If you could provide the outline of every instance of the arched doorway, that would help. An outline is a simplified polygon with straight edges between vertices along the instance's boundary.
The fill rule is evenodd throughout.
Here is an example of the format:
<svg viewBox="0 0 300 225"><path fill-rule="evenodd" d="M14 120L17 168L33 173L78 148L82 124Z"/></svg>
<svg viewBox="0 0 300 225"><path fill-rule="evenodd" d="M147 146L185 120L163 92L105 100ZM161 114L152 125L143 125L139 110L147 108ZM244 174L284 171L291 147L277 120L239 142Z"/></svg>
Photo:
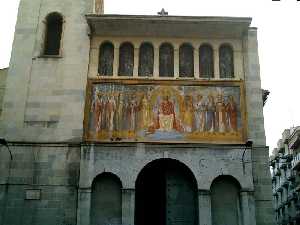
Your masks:
<svg viewBox="0 0 300 225"><path fill-rule="evenodd" d="M211 193L212 215L212 225L224 225L222 224L239 225L241 218L240 201L239 195L241 187L239 183L234 177L228 176L223 175L216 178L213 182L211 186Z"/></svg>
<svg viewBox="0 0 300 225"><path fill-rule="evenodd" d="M119 178L115 175L111 173L106 173L106 172L97 176L94 180L92 184L91 203L91 214L90 212L91 225L106 225L108 224L113 225L117 225L121 224L122 208L121 203L122 205L121 194L122 184Z"/></svg>
<svg viewBox="0 0 300 225"><path fill-rule="evenodd" d="M145 166L140 173L136 181L135 225L196 225L198 224L198 204L197 185L195 177L188 167L176 160L168 159L160 159L152 162Z"/></svg>

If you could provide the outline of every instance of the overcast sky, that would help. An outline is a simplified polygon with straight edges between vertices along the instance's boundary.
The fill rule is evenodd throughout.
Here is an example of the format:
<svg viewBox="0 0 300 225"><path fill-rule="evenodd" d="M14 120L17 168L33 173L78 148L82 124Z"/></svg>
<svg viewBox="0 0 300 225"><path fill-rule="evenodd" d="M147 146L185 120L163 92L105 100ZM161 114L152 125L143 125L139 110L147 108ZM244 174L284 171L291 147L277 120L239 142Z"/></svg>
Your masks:
<svg viewBox="0 0 300 225"><path fill-rule="evenodd" d="M267 103L264 109L266 136L267 134L267 145L269 145L271 150L274 148L284 129L294 126L300 125L300 71L299 67L300 61L300 1L292 0L283 0L279 1L265 0L183 0L185 1L171 0L105 0L105 13L112 14L155 14L163 8L167 10L170 15L203 16L238 16L247 17L249 16L253 18L252 26L258 27L259 52L261 69L262 88L267 89L271 92ZM0 38L0 68L8 67L16 19L19 0L12 0L6 1L2 0L0 3L0 25L1 29Z"/></svg>

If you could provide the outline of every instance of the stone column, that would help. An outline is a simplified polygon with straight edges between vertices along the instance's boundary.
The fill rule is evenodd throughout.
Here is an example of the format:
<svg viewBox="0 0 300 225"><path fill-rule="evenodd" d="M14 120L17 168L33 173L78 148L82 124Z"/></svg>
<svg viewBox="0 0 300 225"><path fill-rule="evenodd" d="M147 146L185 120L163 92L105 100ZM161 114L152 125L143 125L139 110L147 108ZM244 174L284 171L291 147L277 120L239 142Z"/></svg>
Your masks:
<svg viewBox="0 0 300 225"><path fill-rule="evenodd" d="M180 47L176 46L174 48L174 78L176 78L174 79L179 78L179 48Z"/></svg>
<svg viewBox="0 0 300 225"><path fill-rule="evenodd" d="M133 189L122 189L122 225L134 225L134 219L135 201L135 190Z"/></svg>
<svg viewBox="0 0 300 225"><path fill-rule="evenodd" d="M199 225L212 225L211 207L211 200L210 191L208 190L200 190L198 191L199 209Z"/></svg>
<svg viewBox="0 0 300 225"><path fill-rule="evenodd" d="M252 193L248 191L243 191L243 189L240 193L241 206L242 220L243 221L242 224L245 225L256 225L255 211L254 200L252 196Z"/></svg>
<svg viewBox="0 0 300 225"><path fill-rule="evenodd" d="M78 192L78 204L77 217L78 225L89 225L90 223L90 219L91 201L91 190L90 188L87 188L83 189L79 189Z"/></svg>
<svg viewBox="0 0 300 225"><path fill-rule="evenodd" d="M101 74L98 74L99 60L99 48L92 48L91 50L90 59L90 63L89 76L94 77Z"/></svg>
<svg viewBox="0 0 300 225"><path fill-rule="evenodd" d="M153 76L154 78L158 78L159 76L159 46L154 46L154 63Z"/></svg>
<svg viewBox="0 0 300 225"><path fill-rule="evenodd" d="M237 79L244 79L243 72L243 55L241 51L239 50L237 51L233 51L233 55L234 71L234 78Z"/></svg>
<svg viewBox="0 0 300 225"><path fill-rule="evenodd" d="M200 70L199 65L199 50L198 48L194 48L194 77L197 79L201 78L200 77L200 73L199 68Z"/></svg>
<svg viewBox="0 0 300 225"><path fill-rule="evenodd" d="M214 53L213 57L214 63L214 78L216 79L220 79L219 63L219 50L218 48L214 48Z"/></svg>
<svg viewBox="0 0 300 225"><path fill-rule="evenodd" d="M133 73L133 77L138 77L138 73L139 57L139 48L134 48L134 64Z"/></svg>
<svg viewBox="0 0 300 225"><path fill-rule="evenodd" d="M114 54L113 69L113 77L117 77L118 76L119 58L119 45L115 44L114 50Z"/></svg>

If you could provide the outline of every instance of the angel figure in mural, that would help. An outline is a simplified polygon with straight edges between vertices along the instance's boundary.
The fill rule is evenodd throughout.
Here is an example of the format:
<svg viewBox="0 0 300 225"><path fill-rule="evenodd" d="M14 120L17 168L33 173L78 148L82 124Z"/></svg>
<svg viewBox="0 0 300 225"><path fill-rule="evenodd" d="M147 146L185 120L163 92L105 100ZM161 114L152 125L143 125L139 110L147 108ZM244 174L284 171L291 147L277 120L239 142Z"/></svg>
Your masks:
<svg viewBox="0 0 300 225"><path fill-rule="evenodd" d="M158 120L157 124L157 128L161 131L165 131L169 132L173 130L176 126L175 125L176 119L175 114L174 103L169 99L169 95L164 95L163 98L162 102L159 105L157 120Z"/></svg>
<svg viewBox="0 0 300 225"><path fill-rule="evenodd" d="M107 128L110 133L111 134L114 128L114 119L116 108L116 102L113 93L108 97L108 99L106 103L106 120Z"/></svg>
<svg viewBox="0 0 300 225"><path fill-rule="evenodd" d="M223 94L221 93L220 92L217 96L216 101L216 115L217 131L220 132L226 132L226 110L224 100Z"/></svg>
<svg viewBox="0 0 300 225"><path fill-rule="evenodd" d="M102 94L98 91L95 93L94 100L92 103L92 107L91 110L94 114L94 121L95 131L98 132L101 130L102 125L102 121L104 109L105 106L104 103L102 96Z"/></svg>
<svg viewBox="0 0 300 225"><path fill-rule="evenodd" d="M228 98L228 102L226 106L226 110L227 118L228 129L233 132L236 132L237 130L237 105L235 101L233 96L231 94Z"/></svg>
<svg viewBox="0 0 300 225"><path fill-rule="evenodd" d="M197 97L197 101L195 105L195 112L196 124L196 128L198 132L203 132L205 130L206 112L206 103L202 95L199 94Z"/></svg>
<svg viewBox="0 0 300 225"><path fill-rule="evenodd" d="M208 97L208 99L206 107L206 131L210 132L214 132L215 130L215 113L216 109L214 101L214 99L213 95L210 94Z"/></svg>

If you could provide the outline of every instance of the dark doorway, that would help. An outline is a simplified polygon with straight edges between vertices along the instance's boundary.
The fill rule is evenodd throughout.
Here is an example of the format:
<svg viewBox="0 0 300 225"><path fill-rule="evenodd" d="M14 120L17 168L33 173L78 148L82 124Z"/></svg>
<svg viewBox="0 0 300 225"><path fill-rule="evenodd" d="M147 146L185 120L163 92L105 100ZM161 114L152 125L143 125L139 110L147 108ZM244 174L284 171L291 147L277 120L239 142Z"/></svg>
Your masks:
<svg viewBox="0 0 300 225"><path fill-rule="evenodd" d="M161 160L156 160L148 164L140 173L137 179L136 184L135 225L196 225L198 224L198 207L197 184L194 176L190 170L183 164L176 160L168 159L159 159Z"/></svg>

